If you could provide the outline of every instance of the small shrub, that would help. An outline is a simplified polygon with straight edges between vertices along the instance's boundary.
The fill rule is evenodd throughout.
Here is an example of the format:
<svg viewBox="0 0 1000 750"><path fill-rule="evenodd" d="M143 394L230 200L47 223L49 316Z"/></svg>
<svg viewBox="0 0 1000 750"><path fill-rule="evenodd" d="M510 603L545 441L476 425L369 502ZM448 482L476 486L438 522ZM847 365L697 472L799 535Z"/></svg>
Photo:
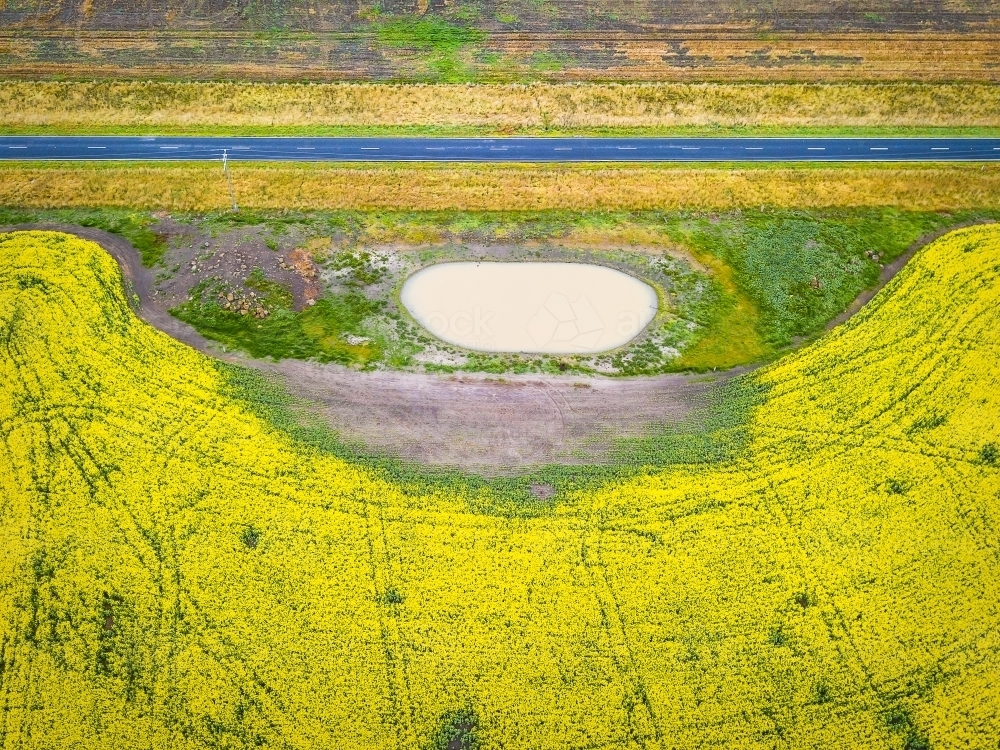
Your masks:
<svg viewBox="0 0 1000 750"><path fill-rule="evenodd" d="M387 604L394 605L401 604L404 600L404 598L398 590L394 588L389 588L384 595L384 599Z"/></svg>
<svg viewBox="0 0 1000 750"><path fill-rule="evenodd" d="M48 286L44 280L33 275L27 274L17 276L18 287L22 290L35 289L45 292L48 288Z"/></svg>
<svg viewBox="0 0 1000 750"><path fill-rule="evenodd" d="M987 465L996 466L1000 457L1000 451L995 443L987 443L980 449L979 456L981 462Z"/></svg>
<svg viewBox="0 0 1000 750"><path fill-rule="evenodd" d="M912 723L908 713L902 709L896 708L889 711L885 717L886 724L889 729L894 731L903 730L907 730L912 727Z"/></svg>
<svg viewBox="0 0 1000 750"><path fill-rule="evenodd" d="M901 707L897 707L890 710L886 715L885 719L887 727L893 732L904 736L903 750L931 750L932 746L926 734L916 727L908 710Z"/></svg>
<svg viewBox="0 0 1000 750"><path fill-rule="evenodd" d="M814 685L813 692L813 702L816 704L824 704L830 702L832 699L832 691L825 681L821 680Z"/></svg>
<svg viewBox="0 0 1000 750"><path fill-rule="evenodd" d="M911 732L907 738L904 746L904 750L931 750L931 745L929 739L921 733L915 730L911 730Z"/></svg>
<svg viewBox="0 0 1000 750"><path fill-rule="evenodd" d="M944 414L933 412L922 417L916 420L907 431L908 435L920 431L933 429L946 423L948 417Z"/></svg>
<svg viewBox="0 0 1000 750"><path fill-rule="evenodd" d="M771 631L768 640L771 645L780 647L788 644L790 639L788 635L784 632L783 627L779 626Z"/></svg>
<svg viewBox="0 0 1000 750"><path fill-rule="evenodd" d="M262 532L261 532L251 525L242 531L240 539L247 548L252 550L257 548L262 535Z"/></svg>
<svg viewBox="0 0 1000 750"><path fill-rule="evenodd" d="M368 285L377 283L383 279L387 271L385 265L380 263L379 259L372 256L369 251L343 251L335 255L329 263L330 267L336 271L345 272L348 282L353 284Z"/></svg>
<svg viewBox="0 0 1000 750"><path fill-rule="evenodd" d="M890 494L902 495L906 493L907 489L906 485L894 478L891 478L886 481L886 488Z"/></svg>
<svg viewBox="0 0 1000 750"><path fill-rule="evenodd" d="M429 750L479 750L480 744L477 734L479 726L478 718L472 708L463 708L448 713L442 719L438 731L431 744Z"/></svg>

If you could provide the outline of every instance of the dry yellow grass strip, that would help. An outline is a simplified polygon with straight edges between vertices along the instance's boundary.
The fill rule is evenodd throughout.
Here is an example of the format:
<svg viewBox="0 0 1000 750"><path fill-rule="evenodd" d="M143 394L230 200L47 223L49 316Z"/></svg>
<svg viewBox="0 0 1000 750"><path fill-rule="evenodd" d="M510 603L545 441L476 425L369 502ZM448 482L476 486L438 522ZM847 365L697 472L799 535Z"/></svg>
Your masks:
<svg viewBox="0 0 1000 750"><path fill-rule="evenodd" d="M5 129L62 128L68 131L112 127L180 130L207 127L288 128L329 127L387 127L486 128L500 132L530 129L670 128L700 126L755 127L1000 127L1000 86L983 84L713 84L709 83L470 85L176 83L129 81L73 82L28 82L0 81L0 121Z"/></svg>
<svg viewBox="0 0 1000 750"><path fill-rule="evenodd" d="M919 210L1000 209L1000 168L996 165L818 165L814 166L684 165L375 165L361 164L345 165L277 163L273 164L237 164L232 171L239 206L264 209L535 210L545 209L632 210L679 208L721 209L760 206L832 207L889 206ZM225 209L230 205L225 181L218 164L36 163L0 164L0 205L28 207L109 206L190 211Z"/></svg>

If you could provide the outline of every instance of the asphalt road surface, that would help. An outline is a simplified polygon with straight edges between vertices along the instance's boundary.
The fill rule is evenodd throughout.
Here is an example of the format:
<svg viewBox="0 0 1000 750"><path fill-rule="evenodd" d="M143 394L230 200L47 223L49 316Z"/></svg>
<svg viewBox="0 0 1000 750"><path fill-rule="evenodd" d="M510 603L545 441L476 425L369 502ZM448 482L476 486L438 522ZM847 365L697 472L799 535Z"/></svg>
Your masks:
<svg viewBox="0 0 1000 750"><path fill-rule="evenodd" d="M229 159L247 161L541 162L788 161L1000 161L1000 138L444 138L224 137L58 136L0 136L0 160L113 160L198 161Z"/></svg>

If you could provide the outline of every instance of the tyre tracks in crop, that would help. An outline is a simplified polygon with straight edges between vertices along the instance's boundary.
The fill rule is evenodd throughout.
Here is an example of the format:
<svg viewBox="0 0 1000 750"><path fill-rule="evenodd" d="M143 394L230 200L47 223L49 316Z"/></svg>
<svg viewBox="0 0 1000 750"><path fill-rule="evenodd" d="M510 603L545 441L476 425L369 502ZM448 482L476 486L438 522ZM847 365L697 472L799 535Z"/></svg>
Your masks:
<svg viewBox="0 0 1000 750"><path fill-rule="evenodd" d="M590 579L594 597L599 608L602 625L611 643L611 658L631 700L622 705L628 715L629 737L618 740L623 743L630 741L642 748L652 750L664 747L665 737L660 719L650 696L623 622L618 598L608 578L606 566L600 556L602 532L600 524L600 508L591 507L589 522L581 532L580 543L580 560ZM637 713L638 708L646 713L645 721Z"/></svg>
<svg viewBox="0 0 1000 750"><path fill-rule="evenodd" d="M375 609L378 613L386 670L386 676L393 713L392 723L396 729L399 750L409 750L418 746L415 730L407 661L397 613L391 610L395 605L390 596L395 590L391 584L391 563L382 505L369 501L366 505L366 525Z"/></svg>

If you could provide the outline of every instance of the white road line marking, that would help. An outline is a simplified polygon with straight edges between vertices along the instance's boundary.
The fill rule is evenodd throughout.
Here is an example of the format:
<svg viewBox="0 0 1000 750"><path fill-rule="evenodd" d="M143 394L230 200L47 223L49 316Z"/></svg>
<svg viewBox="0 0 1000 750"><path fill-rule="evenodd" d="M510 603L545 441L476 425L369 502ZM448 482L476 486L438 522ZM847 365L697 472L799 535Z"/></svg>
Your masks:
<svg viewBox="0 0 1000 750"><path fill-rule="evenodd" d="M490 147L491 152L492 151L506 151L508 147Z"/></svg>
<svg viewBox="0 0 1000 750"><path fill-rule="evenodd" d="M445 150L445 147L425 147L425 151L426 150L442 151Z"/></svg>
<svg viewBox="0 0 1000 750"><path fill-rule="evenodd" d="M700 147L681 147L681 150L700 150Z"/></svg>
<svg viewBox="0 0 1000 750"><path fill-rule="evenodd" d="M635 150L638 148L636 147L622 147L620 146L619 145L618 150Z"/></svg>
<svg viewBox="0 0 1000 750"><path fill-rule="evenodd" d="M178 149L181 147L177 146L160 146L160 149Z"/></svg>
<svg viewBox="0 0 1000 750"><path fill-rule="evenodd" d="M360 147L360 150L379 150L379 147Z"/></svg>
<svg viewBox="0 0 1000 750"><path fill-rule="evenodd" d="M28 147L26 146L10 146L7 148L12 149L25 149Z"/></svg>
<svg viewBox="0 0 1000 750"><path fill-rule="evenodd" d="M888 151L888 147L871 147L870 150L873 151Z"/></svg>
<svg viewBox="0 0 1000 750"><path fill-rule="evenodd" d="M86 148L91 149L106 149L106 147L104 146L89 146Z"/></svg>
<svg viewBox="0 0 1000 750"><path fill-rule="evenodd" d="M251 150L251 148L246 146L234 146L230 149L235 151L238 150L247 151Z"/></svg>
<svg viewBox="0 0 1000 750"><path fill-rule="evenodd" d="M932 147L931 150L934 151L948 151L949 149L950 148L942 147Z"/></svg>
<svg viewBox="0 0 1000 750"><path fill-rule="evenodd" d="M825 151L825 147L807 147L807 150L812 151Z"/></svg>
<svg viewBox="0 0 1000 750"><path fill-rule="evenodd" d="M566 147L557 147L553 149L556 151L570 151L573 149Z"/></svg>
<svg viewBox="0 0 1000 750"><path fill-rule="evenodd" d="M297 147L296 151L297 150L315 150L315 147Z"/></svg>
<svg viewBox="0 0 1000 750"><path fill-rule="evenodd" d="M759 150L763 150L763 147L745 147L745 150L752 150L756 151Z"/></svg>

